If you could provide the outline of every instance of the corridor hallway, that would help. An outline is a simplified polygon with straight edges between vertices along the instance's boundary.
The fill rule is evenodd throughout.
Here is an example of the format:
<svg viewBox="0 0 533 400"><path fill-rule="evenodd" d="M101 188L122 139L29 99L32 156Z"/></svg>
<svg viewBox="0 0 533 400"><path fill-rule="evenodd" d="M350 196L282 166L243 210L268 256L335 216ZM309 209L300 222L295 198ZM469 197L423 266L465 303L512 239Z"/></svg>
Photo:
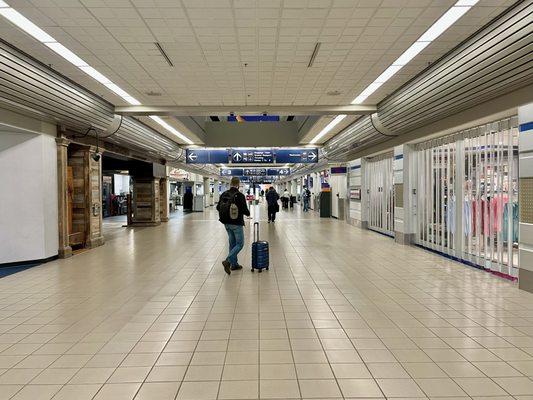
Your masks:
<svg viewBox="0 0 533 400"><path fill-rule="evenodd" d="M204 213L178 214L167 223L151 228L128 229L112 236L106 245L64 260L58 260L0 279L0 399L97 399L101 400L146 399L247 399L376 398L533 399L533 295L517 289L517 285L418 248L399 245L389 238L333 219L319 219L316 213L303 214L298 210L279 213L275 225L267 224L262 215L261 238L271 243L271 269L262 273L250 273L250 222L246 228L246 243L240 261L246 268L227 276L220 265L226 251L226 234L213 210Z"/></svg>

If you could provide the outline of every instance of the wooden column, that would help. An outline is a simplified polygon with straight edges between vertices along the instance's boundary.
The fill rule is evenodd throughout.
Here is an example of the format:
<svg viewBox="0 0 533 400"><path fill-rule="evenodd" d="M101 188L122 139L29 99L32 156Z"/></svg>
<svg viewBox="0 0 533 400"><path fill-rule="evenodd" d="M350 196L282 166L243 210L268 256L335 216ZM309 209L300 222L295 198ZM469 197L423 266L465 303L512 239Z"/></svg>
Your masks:
<svg viewBox="0 0 533 400"><path fill-rule="evenodd" d="M161 222L168 222L169 218L169 205L168 186L169 186L168 182L168 178L161 178L160 181L160 208Z"/></svg>
<svg viewBox="0 0 533 400"><path fill-rule="evenodd" d="M161 221L160 202L160 178L140 178L134 177L132 205L132 214L131 226L139 225L150 226L159 225Z"/></svg>
<svg viewBox="0 0 533 400"><path fill-rule="evenodd" d="M95 160L97 154L96 147L90 146L88 150L88 166L87 170L88 174L88 189L87 187L88 201L90 207L88 231L88 235L86 247L91 248L97 247L104 244L104 240L102 228L102 178L101 157Z"/></svg>
<svg viewBox="0 0 533 400"><path fill-rule="evenodd" d="M72 256L72 249L69 245L68 218L68 191L67 178L68 156L68 146L70 141L63 137L56 138L57 148L57 162L58 184L58 220L59 242L58 254L60 258L67 258Z"/></svg>

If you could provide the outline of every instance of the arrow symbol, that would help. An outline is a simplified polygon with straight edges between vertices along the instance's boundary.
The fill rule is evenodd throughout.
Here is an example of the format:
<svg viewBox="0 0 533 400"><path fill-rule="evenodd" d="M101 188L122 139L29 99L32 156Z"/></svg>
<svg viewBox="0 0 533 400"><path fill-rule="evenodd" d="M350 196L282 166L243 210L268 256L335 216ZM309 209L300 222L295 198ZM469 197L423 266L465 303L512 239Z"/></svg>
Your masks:
<svg viewBox="0 0 533 400"><path fill-rule="evenodd" d="M235 154L234 152L233 159L238 162L242 160L242 154L238 152L236 152Z"/></svg>
<svg viewBox="0 0 533 400"><path fill-rule="evenodd" d="M316 152L311 152L308 154L308 158L312 160L313 160L318 156L314 153Z"/></svg>
<svg viewBox="0 0 533 400"><path fill-rule="evenodd" d="M188 157L191 161L195 161L197 158L197 154L193 152L191 152L188 156Z"/></svg>

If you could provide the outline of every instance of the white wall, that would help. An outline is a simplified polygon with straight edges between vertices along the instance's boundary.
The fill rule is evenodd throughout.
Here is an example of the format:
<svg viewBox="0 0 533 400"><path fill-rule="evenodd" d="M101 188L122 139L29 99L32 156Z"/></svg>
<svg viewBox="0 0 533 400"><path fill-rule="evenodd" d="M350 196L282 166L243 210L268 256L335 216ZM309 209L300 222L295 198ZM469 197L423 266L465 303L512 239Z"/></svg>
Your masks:
<svg viewBox="0 0 533 400"><path fill-rule="evenodd" d="M58 211L57 188L57 150L54 137L43 134L23 133L1 130L0 135L0 220L0 264L42 259L58 255Z"/></svg>

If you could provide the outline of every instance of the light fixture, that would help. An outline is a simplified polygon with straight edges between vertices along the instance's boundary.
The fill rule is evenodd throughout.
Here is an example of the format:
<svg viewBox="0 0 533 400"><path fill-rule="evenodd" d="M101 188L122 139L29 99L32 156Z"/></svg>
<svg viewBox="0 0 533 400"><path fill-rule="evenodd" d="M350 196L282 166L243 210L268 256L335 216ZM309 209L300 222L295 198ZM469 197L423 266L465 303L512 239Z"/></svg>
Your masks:
<svg viewBox="0 0 533 400"><path fill-rule="evenodd" d="M312 144L316 143L319 140L328 133L346 117L348 116L346 115L342 114L337 116L320 131L310 142Z"/></svg>
<svg viewBox="0 0 533 400"><path fill-rule="evenodd" d="M459 0L448 10L415 42L397 59L375 80L352 101L352 104L359 104L363 102L372 94L384 83L397 73L401 68L407 64L431 43L436 39L475 5L480 0Z"/></svg>
<svg viewBox="0 0 533 400"><path fill-rule="evenodd" d="M151 119L170 132L175 135L183 141L188 144L193 144L193 142L188 138L176 129L170 125L158 116L150 116Z"/></svg>
<svg viewBox="0 0 533 400"><path fill-rule="evenodd" d="M0 0L0 14L12 23L42 43L69 62L94 79L105 86L114 93L131 105L142 105L139 101L94 68L89 65L82 59L70 50L57 41L51 36L17 11L9 6L5 1ZM150 116L153 120L188 144L194 144L191 140L157 116Z"/></svg>
<svg viewBox="0 0 533 400"><path fill-rule="evenodd" d="M97 70L90 66L84 66L79 68L81 69L81 70L102 84L106 84L111 83L111 81Z"/></svg>
<svg viewBox="0 0 533 400"><path fill-rule="evenodd" d="M88 65L87 63L71 51L61 44L57 42L52 42L50 43L45 43L45 45L74 65L78 67L87 67Z"/></svg>
<svg viewBox="0 0 533 400"><path fill-rule="evenodd" d="M39 41L43 43L52 42L56 42L56 40L44 31L21 14L12 8L8 6L4 2L5 6L0 9L0 15L4 16L7 19L15 25Z"/></svg>
<svg viewBox="0 0 533 400"><path fill-rule="evenodd" d="M404 66L407 64L415 57L424 49L431 43L429 42L421 42L417 41L410 46L392 65Z"/></svg>
<svg viewBox="0 0 533 400"><path fill-rule="evenodd" d="M457 7L455 6L451 8L440 18L422 35L418 41L423 42L430 42L436 39L468 11L471 7Z"/></svg>

